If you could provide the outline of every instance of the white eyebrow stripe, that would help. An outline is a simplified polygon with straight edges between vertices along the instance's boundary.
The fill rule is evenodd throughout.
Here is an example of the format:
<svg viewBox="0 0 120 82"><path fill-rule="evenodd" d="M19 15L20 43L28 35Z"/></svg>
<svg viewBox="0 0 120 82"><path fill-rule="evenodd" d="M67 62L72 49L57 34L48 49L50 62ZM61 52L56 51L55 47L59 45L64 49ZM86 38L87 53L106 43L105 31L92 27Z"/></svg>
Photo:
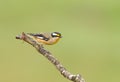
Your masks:
<svg viewBox="0 0 120 82"><path fill-rule="evenodd" d="M53 35L57 35L59 34L53 33Z"/></svg>

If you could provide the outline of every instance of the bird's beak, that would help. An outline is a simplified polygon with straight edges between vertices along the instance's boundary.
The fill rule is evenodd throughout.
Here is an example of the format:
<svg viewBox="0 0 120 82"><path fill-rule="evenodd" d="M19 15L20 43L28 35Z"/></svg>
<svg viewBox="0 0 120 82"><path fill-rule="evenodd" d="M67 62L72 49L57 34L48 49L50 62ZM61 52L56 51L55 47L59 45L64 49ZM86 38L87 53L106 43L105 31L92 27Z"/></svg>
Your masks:
<svg viewBox="0 0 120 82"><path fill-rule="evenodd" d="M59 37L62 38L62 36Z"/></svg>

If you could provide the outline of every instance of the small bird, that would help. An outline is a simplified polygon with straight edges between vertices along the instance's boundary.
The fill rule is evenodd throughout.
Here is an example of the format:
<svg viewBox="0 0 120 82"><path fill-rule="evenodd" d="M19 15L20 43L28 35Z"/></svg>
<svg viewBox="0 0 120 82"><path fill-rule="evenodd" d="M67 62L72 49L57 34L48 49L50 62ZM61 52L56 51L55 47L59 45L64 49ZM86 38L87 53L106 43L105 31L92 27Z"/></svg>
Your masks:
<svg viewBox="0 0 120 82"><path fill-rule="evenodd" d="M38 34L31 33L27 33L28 35L33 36L33 38L37 41L42 44L51 45L52 45L58 42L61 37L62 39L61 33L57 32L53 32L51 33L36 33Z"/></svg>

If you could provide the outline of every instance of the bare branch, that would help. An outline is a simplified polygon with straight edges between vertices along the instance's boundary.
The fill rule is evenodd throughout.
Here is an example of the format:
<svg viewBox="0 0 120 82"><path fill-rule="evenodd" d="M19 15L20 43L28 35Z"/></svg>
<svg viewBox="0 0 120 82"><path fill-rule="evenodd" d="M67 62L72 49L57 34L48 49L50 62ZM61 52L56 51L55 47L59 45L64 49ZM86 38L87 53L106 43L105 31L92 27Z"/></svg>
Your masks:
<svg viewBox="0 0 120 82"><path fill-rule="evenodd" d="M64 77L74 82L85 82L85 81L80 74L74 75L72 74L64 68L62 64L51 54L53 53L51 53L45 49L44 49L43 45L39 43L31 36L23 32L20 36L16 36L16 39L24 40L26 42L30 44L34 47L35 47L37 51L47 58L58 70Z"/></svg>

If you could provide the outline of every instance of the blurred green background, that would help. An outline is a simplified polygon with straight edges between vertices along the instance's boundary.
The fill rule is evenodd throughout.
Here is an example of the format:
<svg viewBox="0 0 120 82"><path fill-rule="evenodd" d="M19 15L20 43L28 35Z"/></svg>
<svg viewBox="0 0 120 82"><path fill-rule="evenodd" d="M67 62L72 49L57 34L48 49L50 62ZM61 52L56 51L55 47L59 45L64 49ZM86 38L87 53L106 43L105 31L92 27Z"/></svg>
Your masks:
<svg viewBox="0 0 120 82"><path fill-rule="evenodd" d="M15 36L24 32L38 33L41 32L52 32L57 31L62 33L63 37L56 45L50 46L45 46L48 50L52 52L57 59L61 61L61 62L71 73L76 74L80 73L84 78L88 82L120 82L120 0L0 0L0 43L0 82L43 82L41 81L48 82L71 82L64 78L48 60L41 55L30 45L22 41L15 39Z"/></svg>

